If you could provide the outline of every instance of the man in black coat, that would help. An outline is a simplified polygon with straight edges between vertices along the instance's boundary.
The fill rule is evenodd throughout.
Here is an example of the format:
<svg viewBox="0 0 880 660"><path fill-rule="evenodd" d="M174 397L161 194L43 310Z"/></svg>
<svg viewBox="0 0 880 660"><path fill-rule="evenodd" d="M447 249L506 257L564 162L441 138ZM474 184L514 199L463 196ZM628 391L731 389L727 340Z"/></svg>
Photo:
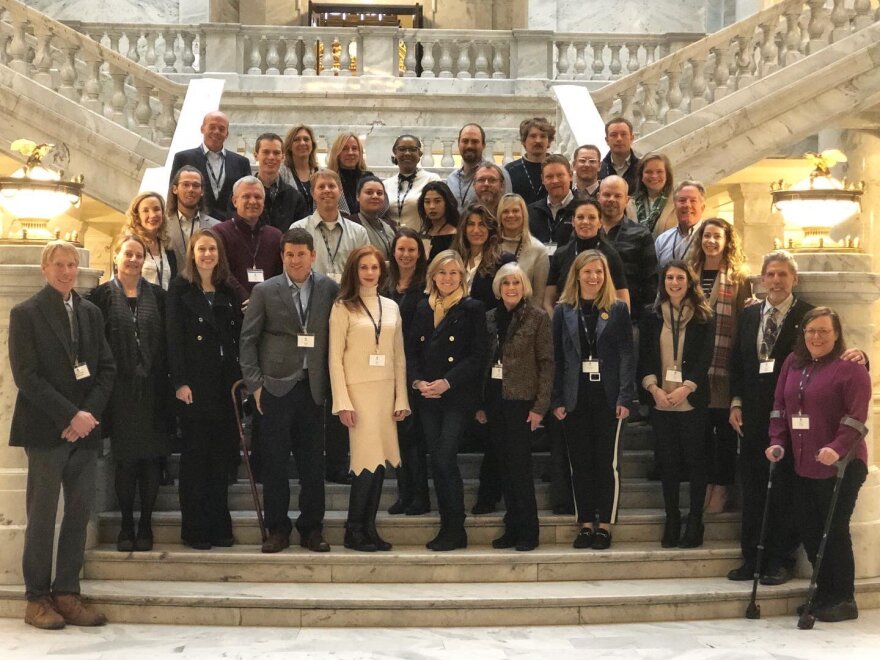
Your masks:
<svg viewBox="0 0 880 660"><path fill-rule="evenodd" d="M229 219L233 213L231 202L232 187L237 180L251 174L251 165L247 158L224 148L224 144L228 136L229 123L225 113L216 111L206 114L200 130L203 136L203 144L197 147L179 152L174 157L170 174L172 181L178 169L184 165L191 165L201 172L203 179L207 184L205 191L206 212L210 216L219 220Z"/></svg>
<svg viewBox="0 0 880 660"><path fill-rule="evenodd" d="M265 190L264 209L260 220L279 229L282 233L287 231L292 223L311 214L311 209L307 205L303 196L298 190L284 182L279 175L280 168L284 161L282 137L274 133L263 133L255 140L254 155L258 168L256 175L263 184Z"/></svg>
<svg viewBox="0 0 880 660"><path fill-rule="evenodd" d="M605 124L605 140L610 150L602 160L598 176L600 181L607 177L615 174L622 177L627 183L630 194L636 190L638 179L638 169L640 161L631 148L634 138L633 127L630 121L622 117L614 117Z"/></svg>
<svg viewBox="0 0 880 660"><path fill-rule="evenodd" d="M28 458L27 503L27 526L24 539L23 568L27 602L25 622L38 628L57 629L69 625L103 625L107 619L87 606L81 599L79 580L95 486L95 470L100 437L99 419L109 399L117 367L105 337L101 311L74 291L80 258L74 245L63 241L52 241L44 248L40 264L48 286L12 309L9 327L9 357L13 378L18 390L10 433L10 445L24 447ZM52 579L53 540L60 488L64 488L65 506L58 544L54 583Z"/></svg>

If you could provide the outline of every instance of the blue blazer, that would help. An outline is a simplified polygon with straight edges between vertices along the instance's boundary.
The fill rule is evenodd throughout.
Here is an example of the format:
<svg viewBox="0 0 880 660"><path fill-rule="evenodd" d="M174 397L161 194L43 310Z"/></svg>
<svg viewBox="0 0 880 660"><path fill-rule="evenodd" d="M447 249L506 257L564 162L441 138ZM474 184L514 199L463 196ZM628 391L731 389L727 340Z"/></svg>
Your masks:
<svg viewBox="0 0 880 660"><path fill-rule="evenodd" d="M612 307L610 314L600 314L596 325L598 359L600 363L600 374L610 408L619 405L631 408L636 397L632 325L628 307L622 301L616 301ZM570 412L576 408L583 359L579 334L579 317L577 309L567 304L558 304L554 310L553 329L555 360L556 367L551 408L563 407Z"/></svg>

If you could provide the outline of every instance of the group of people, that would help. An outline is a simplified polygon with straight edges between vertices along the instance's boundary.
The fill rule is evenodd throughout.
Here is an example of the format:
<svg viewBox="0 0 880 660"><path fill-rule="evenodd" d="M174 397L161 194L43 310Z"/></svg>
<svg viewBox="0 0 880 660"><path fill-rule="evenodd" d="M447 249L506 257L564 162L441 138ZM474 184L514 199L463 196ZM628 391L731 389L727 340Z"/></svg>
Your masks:
<svg viewBox="0 0 880 660"><path fill-rule="evenodd" d="M765 255L761 275L766 301L754 300L736 232L726 219L704 218L705 190L697 180L674 183L671 164L663 154L634 155L632 124L619 116L606 123L607 156L594 145L579 146L571 160L549 152L555 130L544 118L527 119L520 128L524 156L502 168L483 157L487 137L480 126L468 123L459 133L460 166L445 181L420 167L423 146L416 135L400 135L391 152L400 173L384 181L368 172L359 136L340 134L320 168L312 128L297 125L284 137L265 132L254 144L255 176L246 158L224 149L229 120L213 111L202 122L203 145L176 155L167 198L150 191L135 196L113 250L113 277L82 299L73 291L79 254L69 243L51 242L42 255L47 288L12 310L9 355L19 391L11 439L27 448L30 473L24 562L29 622L40 627L101 624L104 619L79 600L78 578L99 436L110 435L121 524L116 548L125 552L152 549L151 516L171 435L181 429L180 493L182 542L200 550L234 545L226 488L240 458L231 386L243 378L252 399L267 531L263 553L287 549L295 525L302 548L324 553L325 478L341 468L351 486L344 546L365 553L391 549L375 525L386 468L396 467L400 495L388 513L418 515L429 512L428 455L441 525L427 548L443 552L466 547L464 491L456 455L465 436L482 433L486 441L475 513L490 512L504 497L504 531L492 547L530 551L540 544L532 462L532 434L543 426L551 439L553 512L577 517L576 549L608 549L619 510L621 437L626 421L638 413L640 399L649 405L666 514L661 546L691 548L703 545L703 514L728 507L740 449L743 564L727 577L752 579L769 460L782 460L761 582L777 585L789 580L800 541L815 560L822 508L828 506L831 464L851 456L819 585L819 619L840 620L856 616L848 522L867 469L863 429L871 392L864 352L845 350L838 315L794 298L798 264L783 250ZM53 522L59 487L67 498L54 583L50 584ZM297 519L290 521L288 463L292 453L301 483ZM689 512L682 520L680 482L689 481Z"/></svg>

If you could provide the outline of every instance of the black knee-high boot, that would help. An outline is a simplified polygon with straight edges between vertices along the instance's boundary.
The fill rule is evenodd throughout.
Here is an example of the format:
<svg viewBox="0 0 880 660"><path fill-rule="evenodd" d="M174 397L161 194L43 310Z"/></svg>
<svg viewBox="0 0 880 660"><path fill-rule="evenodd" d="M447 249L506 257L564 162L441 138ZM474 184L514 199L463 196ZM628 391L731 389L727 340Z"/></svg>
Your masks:
<svg viewBox="0 0 880 660"><path fill-rule="evenodd" d="M344 542L344 547L358 551L375 552L377 548L365 533L364 523L370 504L370 498L374 474L364 469L360 474L355 475L352 481L350 493L349 506Z"/></svg>
<svg viewBox="0 0 880 660"><path fill-rule="evenodd" d="M376 518L379 506L385 474L385 466L379 466L373 474L372 478L369 503L366 510L364 520L364 530L366 535L369 540L378 550L383 551L391 550L392 544L386 541L379 536L376 526Z"/></svg>
<svg viewBox="0 0 880 660"><path fill-rule="evenodd" d="M396 475L398 491L398 499L388 508L388 513L394 515L404 513L412 499L412 492L409 466L404 461L402 464L396 468Z"/></svg>
<svg viewBox="0 0 880 660"><path fill-rule="evenodd" d="M153 542L153 534L151 524L151 519L161 480L161 459L146 459L139 462L138 482L141 504L141 512L134 550L139 551L147 551L152 550Z"/></svg>

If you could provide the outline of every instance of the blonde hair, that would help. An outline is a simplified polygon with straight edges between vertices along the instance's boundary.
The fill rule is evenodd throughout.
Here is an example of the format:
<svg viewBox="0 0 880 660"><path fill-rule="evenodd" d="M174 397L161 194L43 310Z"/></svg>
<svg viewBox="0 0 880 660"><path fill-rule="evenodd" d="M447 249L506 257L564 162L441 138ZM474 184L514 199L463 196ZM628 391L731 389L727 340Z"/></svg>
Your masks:
<svg viewBox="0 0 880 660"><path fill-rule="evenodd" d="M601 261L604 273L604 279L594 303L595 308L609 312L617 299L607 259L599 250L587 250L577 255L568 274L559 302L576 308L581 301L580 291L579 272L586 264L595 261Z"/></svg>
<svg viewBox="0 0 880 660"><path fill-rule="evenodd" d="M338 158L345 144L350 138L354 138L357 142L359 147L360 155L359 161L356 168L364 172L367 168L364 152L364 145L360 138L353 132L346 132L338 135L332 144L328 153L326 167L331 170L338 173L339 169Z"/></svg>
<svg viewBox="0 0 880 660"><path fill-rule="evenodd" d="M321 178L330 179L336 182L337 186L342 190L342 184L341 179L337 171L329 168L320 168L310 175L310 185L314 188L316 185L316 181Z"/></svg>
<svg viewBox="0 0 880 660"><path fill-rule="evenodd" d="M523 198L519 195L515 193L504 193L500 199L496 211L496 217L499 223L499 229L502 239L504 238L504 227L501 220L503 211L508 207L514 205L519 206L523 217L523 223L521 233L523 247L527 248L531 242L531 234L529 228L529 215L527 206Z"/></svg>
<svg viewBox="0 0 880 660"><path fill-rule="evenodd" d="M52 240L47 243L43 249L41 255L41 266L45 267L51 262L56 252L59 251L72 254L78 266L80 262L80 257L76 247L70 242L62 240Z"/></svg>
<svg viewBox="0 0 880 660"><path fill-rule="evenodd" d="M134 233L142 239L146 239L146 232L140 220L138 213L138 208L143 201L152 197L156 198L159 202L163 220L157 233L157 241L162 245L167 245L169 241L166 219L166 209L164 199L160 193L149 191L145 191L135 196L132 200L126 212L127 221L122 232Z"/></svg>
<svg viewBox="0 0 880 660"><path fill-rule="evenodd" d="M517 262L510 262L501 266L495 275L492 284L492 290L496 298L501 299L500 289L502 281L505 277L514 276L519 279L523 287L523 299L528 300L532 297L533 291L531 282Z"/></svg>
<svg viewBox="0 0 880 660"><path fill-rule="evenodd" d="M452 249L442 251L436 255L429 265L427 271L425 293L429 295L439 292L434 282L434 278L440 269L448 263L453 262L459 271L460 277L460 287L463 296L467 296L466 273L464 263L460 255Z"/></svg>

